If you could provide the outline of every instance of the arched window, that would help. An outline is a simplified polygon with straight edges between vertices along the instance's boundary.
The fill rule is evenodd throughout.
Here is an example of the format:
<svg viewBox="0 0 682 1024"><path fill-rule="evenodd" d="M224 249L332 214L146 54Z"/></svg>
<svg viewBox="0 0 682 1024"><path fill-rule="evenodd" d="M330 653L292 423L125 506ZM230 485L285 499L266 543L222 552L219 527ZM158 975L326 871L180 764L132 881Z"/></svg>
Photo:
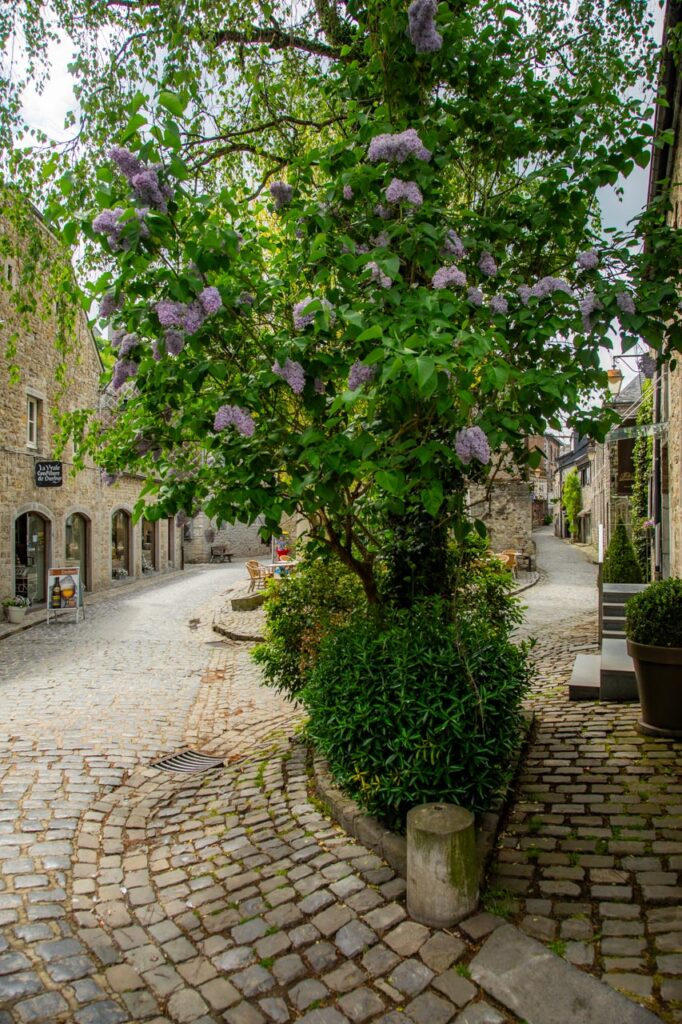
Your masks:
<svg viewBox="0 0 682 1024"><path fill-rule="evenodd" d="M34 603L40 603L46 600L47 553L50 525L48 519L36 512L30 511L17 517L15 524L15 595L27 597Z"/></svg>
<svg viewBox="0 0 682 1024"><path fill-rule="evenodd" d="M89 587L88 540L88 529L89 523L86 517L78 513L73 513L67 517L65 524L65 559L67 564L79 566L80 572L80 578L85 587Z"/></svg>
<svg viewBox="0 0 682 1024"><path fill-rule="evenodd" d="M124 578L130 575L130 516L123 508L114 512L112 516L112 535L111 539L112 549L112 578L117 579Z"/></svg>

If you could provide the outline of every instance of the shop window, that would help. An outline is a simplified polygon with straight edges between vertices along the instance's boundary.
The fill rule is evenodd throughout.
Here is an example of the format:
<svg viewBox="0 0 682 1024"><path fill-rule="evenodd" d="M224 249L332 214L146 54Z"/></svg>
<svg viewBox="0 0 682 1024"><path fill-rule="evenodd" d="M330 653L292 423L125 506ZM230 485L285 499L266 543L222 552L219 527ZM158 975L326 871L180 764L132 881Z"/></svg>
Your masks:
<svg viewBox="0 0 682 1024"><path fill-rule="evenodd" d="M141 522L142 550L142 572L150 572L156 570L157 566L156 537L156 523L143 518Z"/></svg>
<svg viewBox="0 0 682 1024"><path fill-rule="evenodd" d="M15 522L15 596L28 597L32 603L40 603L46 601L47 537L48 521L38 513L30 512L18 517Z"/></svg>
<svg viewBox="0 0 682 1024"><path fill-rule="evenodd" d="M65 525L65 560L68 565L78 566L80 570L80 578L86 589L88 585L88 561L87 556L88 520L81 514L75 513L67 517Z"/></svg>

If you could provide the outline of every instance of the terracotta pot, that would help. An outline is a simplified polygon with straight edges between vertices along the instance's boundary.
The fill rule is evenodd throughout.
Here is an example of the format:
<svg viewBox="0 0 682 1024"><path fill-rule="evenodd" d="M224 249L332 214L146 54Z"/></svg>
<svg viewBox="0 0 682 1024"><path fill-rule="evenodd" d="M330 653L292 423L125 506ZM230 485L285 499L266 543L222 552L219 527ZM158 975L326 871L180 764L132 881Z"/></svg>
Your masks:
<svg viewBox="0 0 682 1024"><path fill-rule="evenodd" d="M641 717L636 729L643 734L677 739L682 738L682 647L661 647L636 643L627 639L627 650L633 660L641 708Z"/></svg>

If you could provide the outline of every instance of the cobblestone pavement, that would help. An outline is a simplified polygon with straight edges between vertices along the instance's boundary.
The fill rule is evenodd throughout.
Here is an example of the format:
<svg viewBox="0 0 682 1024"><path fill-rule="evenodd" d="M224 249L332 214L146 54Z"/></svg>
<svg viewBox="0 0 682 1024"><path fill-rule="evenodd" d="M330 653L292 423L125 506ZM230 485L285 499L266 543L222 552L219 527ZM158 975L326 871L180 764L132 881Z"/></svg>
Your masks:
<svg viewBox="0 0 682 1024"><path fill-rule="evenodd" d="M514 804L501 837L486 903L573 963L653 1008L668 1021L682 1021L682 744L641 736L634 730L639 705L568 701L568 681L576 653L598 650L596 615L571 619L561 629L552 624L553 612L544 600L542 584L528 594L535 630L542 636L535 650L539 674L529 703L536 715L535 735L526 757ZM556 567L567 546L553 540L562 549L552 553L552 590L561 591L561 571ZM550 630L540 629L543 607L549 608Z"/></svg>
<svg viewBox="0 0 682 1024"><path fill-rule="evenodd" d="M589 561L585 553L566 542L556 538L550 526L532 532L537 547L536 564L542 575L538 584L521 595L521 601L526 606L525 627L530 633L546 631L549 626L561 630L566 623L577 617L583 617L597 607L597 567Z"/></svg>

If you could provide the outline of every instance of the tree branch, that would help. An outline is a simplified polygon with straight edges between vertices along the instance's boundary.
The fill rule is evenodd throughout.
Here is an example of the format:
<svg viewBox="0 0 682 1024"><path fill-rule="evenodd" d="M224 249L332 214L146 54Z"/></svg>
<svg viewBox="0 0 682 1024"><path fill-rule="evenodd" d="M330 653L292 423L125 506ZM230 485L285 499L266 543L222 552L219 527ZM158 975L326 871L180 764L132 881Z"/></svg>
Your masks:
<svg viewBox="0 0 682 1024"><path fill-rule="evenodd" d="M215 33L214 42L217 47L229 43L244 45L260 45L264 43L274 50L291 49L296 49L334 60L341 60L340 49L321 42L278 29L252 26L248 31L223 30Z"/></svg>

